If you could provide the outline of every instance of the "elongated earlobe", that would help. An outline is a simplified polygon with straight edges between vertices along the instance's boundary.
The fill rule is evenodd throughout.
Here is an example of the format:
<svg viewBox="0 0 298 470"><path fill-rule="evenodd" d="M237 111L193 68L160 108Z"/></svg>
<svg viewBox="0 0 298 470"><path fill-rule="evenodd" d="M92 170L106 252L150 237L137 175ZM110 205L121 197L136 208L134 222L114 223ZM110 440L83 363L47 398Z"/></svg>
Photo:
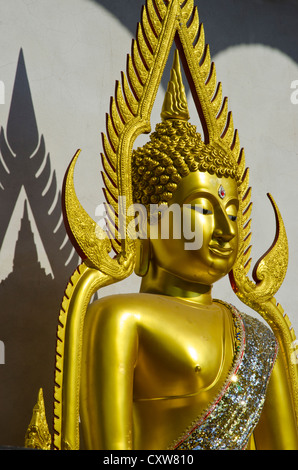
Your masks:
<svg viewBox="0 0 298 470"><path fill-rule="evenodd" d="M149 268L150 258L150 240L147 238L143 239L137 239L136 242L136 255L135 274L141 277L144 277L147 273Z"/></svg>

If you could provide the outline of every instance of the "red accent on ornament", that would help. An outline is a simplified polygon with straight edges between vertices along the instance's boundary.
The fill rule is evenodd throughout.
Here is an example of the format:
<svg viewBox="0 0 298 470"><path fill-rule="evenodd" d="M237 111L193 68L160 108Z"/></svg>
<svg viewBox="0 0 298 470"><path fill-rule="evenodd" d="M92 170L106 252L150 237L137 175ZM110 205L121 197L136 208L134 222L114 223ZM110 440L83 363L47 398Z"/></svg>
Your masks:
<svg viewBox="0 0 298 470"><path fill-rule="evenodd" d="M226 193L223 187L224 186L220 186L218 192L218 193L220 197L221 198L223 199L225 197Z"/></svg>

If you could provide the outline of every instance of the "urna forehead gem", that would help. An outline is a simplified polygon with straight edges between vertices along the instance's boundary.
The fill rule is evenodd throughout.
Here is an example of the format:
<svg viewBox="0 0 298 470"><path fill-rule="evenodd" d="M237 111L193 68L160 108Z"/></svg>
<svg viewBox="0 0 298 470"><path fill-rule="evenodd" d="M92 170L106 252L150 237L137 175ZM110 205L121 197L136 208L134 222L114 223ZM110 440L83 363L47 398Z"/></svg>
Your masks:
<svg viewBox="0 0 298 470"><path fill-rule="evenodd" d="M218 190L219 197L222 199L224 199L225 195L226 197L226 192L222 185L221 184Z"/></svg>

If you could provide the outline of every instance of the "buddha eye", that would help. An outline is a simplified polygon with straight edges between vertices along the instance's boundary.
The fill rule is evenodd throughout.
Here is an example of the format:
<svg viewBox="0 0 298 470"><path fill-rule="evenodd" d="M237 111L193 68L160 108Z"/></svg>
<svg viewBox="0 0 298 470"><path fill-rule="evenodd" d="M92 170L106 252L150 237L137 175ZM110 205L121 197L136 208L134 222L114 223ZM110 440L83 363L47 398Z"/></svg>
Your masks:
<svg viewBox="0 0 298 470"><path fill-rule="evenodd" d="M227 207L226 212L227 216L232 222L236 222L237 218L238 211L238 207L233 203L234 204L231 204Z"/></svg>
<svg viewBox="0 0 298 470"><path fill-rule="evenodd" d="M208 209L204 207L200 204L196 204L191 206L191 209L195 210L199 213L204 215L208 215L212 214L212 210Z"/></svg>
<svg viewBox="0 0 298 470"><path fill-rule="evenodd" d="M203 215L207 215L212 214L212 211L204 208L202 208L202 211Z"/></svg>

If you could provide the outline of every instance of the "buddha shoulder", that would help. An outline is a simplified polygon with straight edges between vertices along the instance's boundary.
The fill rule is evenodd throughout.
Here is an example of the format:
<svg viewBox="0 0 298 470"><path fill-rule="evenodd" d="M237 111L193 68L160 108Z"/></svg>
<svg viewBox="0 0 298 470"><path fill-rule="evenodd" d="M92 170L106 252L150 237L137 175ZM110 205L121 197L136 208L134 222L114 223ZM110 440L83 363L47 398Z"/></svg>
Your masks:
<svg viewBox="0 0 298 470"><path fill-rule="evenodd" d="M115 319L123 320L123 315L126 317L134 317L137 322L147 321L160 321L175 320L185 322L191 317L202 325L212 323L220 317L224 316L227 309L223 305L215 303L211 305L205 305L184 301L178 298L164 295L140 293L134 294L121 294L104 297L90 304L88 308L88 316L101 317L103 318L111 316ZM206 313L208 317L206 320Z"/></svg>
<svg viewBox="0 0 298 470"><path fill-rule="evenodd" d="M124 334L123 328L125 324L126 335L129 329L135 329L139 338L145 340L150 336L151 343L159 342L188 343L193 341L195 348L203 346L209 348L222 343L223 336L230 336L232 329L231 315L222 304L202 305L183 301L178 298L161 295L140 293L136 294L122 294L105 297L92 303L88 309L86 321L93 330L99 329L104 336L106 329L113 329L116 334Z"/></svg>
<svg viewBox="0 0 298 470"><path fill-rule="evenodd" d="M135 368L135 399L156 398L163 396L187 396L218 382L219 374L227 371L231 364L232 358L232 331L229 318L222 305L213 305L209 306L197 305L166 296L151 294L126 294L107 297L93 303L88 310L86 321L86 326L90 333L89 338L93 338L97 344L101 344L101 350L111 357L119 357L121 363L128 360ZM146 378L149 371L151 379L149 388ZM183 381L179 380L180 385L177 389L177 377L183 377ZM93 349L89 340L88 350ZM145 391L142 384L146 384Z"/></svg>

